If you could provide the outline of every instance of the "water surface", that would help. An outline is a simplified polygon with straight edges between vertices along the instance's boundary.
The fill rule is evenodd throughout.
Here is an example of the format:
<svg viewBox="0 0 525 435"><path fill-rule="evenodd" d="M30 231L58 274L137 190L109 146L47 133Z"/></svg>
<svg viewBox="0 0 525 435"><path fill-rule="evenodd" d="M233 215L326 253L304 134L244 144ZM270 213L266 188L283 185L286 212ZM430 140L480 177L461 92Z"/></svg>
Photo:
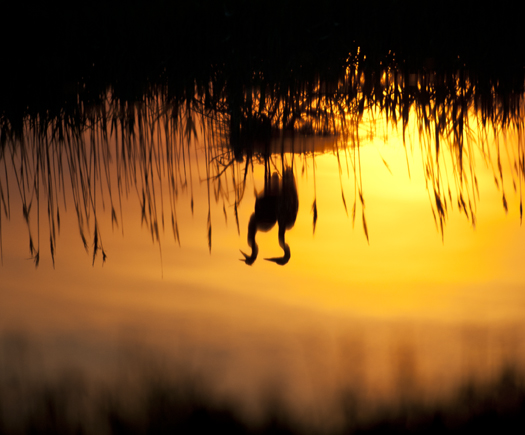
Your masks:
<svg viewBox="0 0 525 435"><path fill-rule="evenodd" d="M318 87L316 99L303 93L265 106L257 89L244 94L241 110L206 112L196 103L183 107L164 105L161 95L142 104L112 105L111 99L80 129L60 119L50 122L26 121L23 136L3 147L1 161L2 249L0 327L6 344L14 337L26 337L36 354L24 363L40 377L55 376L67 367L79 367L98 379L113 380L140 355L151 361L162 361L166 370L191 372L221 397L235 398L241 410L255 411L275 390L286 404L318 422L333 421L341 391L351 391L373 404L410 396L432 400L447 395L468 378L483 381L497 377L506 366L524 368L525 269L520 266L524 236L521 224L521 187L523 180L523 119L496 103L488 110L460 91L473 89L459 79L457 100L431 93L427 104L421 94L434 87L437 76L405 76L409 84L385 73L380 82L385 94L374 103L364 90L366 80L357 76L345 84L359 87L361 94L336 111L330 104L329 89ZM293 226L284 233L291 257L283 266L264 259L283 257L277 220L268 232L257 231L258 257L249 267L240 251L250 253L248 226L258 198L265 192L265 177L293 172L299 205ZM410 88L420 96L403 104L399 92ZM4 345L3 365L14 361ZM280 208L290 201L281 195ZM296 120L287 128L287 115ZM292 116L286 110L301 106Z"/></svg>

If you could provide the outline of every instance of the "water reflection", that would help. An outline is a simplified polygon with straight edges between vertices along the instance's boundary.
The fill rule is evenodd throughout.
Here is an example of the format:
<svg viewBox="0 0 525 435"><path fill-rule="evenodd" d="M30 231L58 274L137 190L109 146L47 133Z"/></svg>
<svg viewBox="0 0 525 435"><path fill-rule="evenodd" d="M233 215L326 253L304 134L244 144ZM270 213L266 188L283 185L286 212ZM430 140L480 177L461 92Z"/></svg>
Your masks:
<svg viewBox="0 0 525 435"><path fill-rule="evenodd" d="M0 433L171 433L175 432L276 433L346 433L370 431L510 431L525 420L525 270L522 263L525 234L520 226L524 170L523 117L525 51L521 16L500 4L483 7L471 1L442 3L330 0L311 7L304 1L91 1L55 8L46 1L31 7L2 7L4 21L16 21L25 38L17 38L3 25L0 91L0 387ZM248 268L257 246L260 259Z"/></svg>
<svg viewBox="0 0 525 435"><path fill-rule="evenodd" d="M423 397L444 399L445 407L491 396L481 390L506 385L521 395L522 382L511 367L524 367L523 330L523 272L520 255L523 236L518 225L523 173L522 96L505 98L494 89L489 99L467 79L421 75L386 72L378 77L349 71L341 83L308 82L295 89L243 87L236 96L240 106L238 130L232 129L231 97L218 93L209 97L197 87L195 95L179 102L160 89L136 103L121 101L109 92L103 104L57 118L26 118L23 133L3 142L1 167L2 217L12 217L4 228L6 259L0 289L0 329L18 327L36 340L41 333L45 355L61 345L82 363L114 367L119 381L109 414L123 421L140 409L147 426L159 412L186 404L193 410L207 408L211 390L219 397L237 397L248 407L272 385L291 409L316 410L311 419L320 424L344 420L343 428L367 427L368 422L390 421L376 406L391 399L403 410L426 413L417 406ZM116 341L146 342L144 355L168 355L183 365L209 374L204 393L192 402L184 392L172 395L180 380L171 381L173 365L144 364L144 383L130 361L143 362L142 356L115 356ZM70 396L69 389L41 396L28 386L38 410ZM38 270L27 264L27 237ZM287 265L281 269L266 261L254 262L259 255ZM56 272L45 265L46 253L58 264ZM468 394L470 380L481 389ZM93 262L101 263L107 255L105 267L90 268ZM88 261L76 251L89 250ZM247 252L239 263L239 248ZM70 342L83 344L70 351ZM112 418L103 412L94 419Z"/></svg>

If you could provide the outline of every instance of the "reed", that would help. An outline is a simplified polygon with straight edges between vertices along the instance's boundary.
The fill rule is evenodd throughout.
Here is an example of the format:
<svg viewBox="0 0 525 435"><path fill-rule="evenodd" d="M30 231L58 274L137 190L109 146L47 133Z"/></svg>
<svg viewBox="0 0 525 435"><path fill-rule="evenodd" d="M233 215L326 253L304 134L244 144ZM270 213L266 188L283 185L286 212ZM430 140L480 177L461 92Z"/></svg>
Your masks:
<svg viewBox="0 0 525 435"><path fill-rule="evenodd" d="M416 136L423 155L423 164L431 208L438 231L444 235L448 213L455 207L475 226L478 192L474 154L479 151L493 168L495 181L501 190L503 208L507 209L502 168L502 153L510 154L514 187L520 190L524 175L523 143L509 145L498 139L508 132L523 131L523 88L504 94L496 84L487 89L478 77L463 70L441 75L431 71L412 72L390 66L371 72L362 64L364 56L360 52L349 59L335 82L318 76L311 80L290 79L273 83L265 77L255 76L249 83L235 82L228 75L219 75L209 82L195 82L178 94L168 84L152 86L131 98L112 89L88 102L79 94L77 103L56 113L50 110L42 114L24 116L21 127L4 116L0 121L2 173L0 177L0 212L5 219L10 217L10 198L13 188L20 195L29 238L29 252L37 266L40 260L42 240L48 239L50 256L54 264L61 215L67 207L66 191L71 191L82 244L91 255L93 265L100 254L103 263L107 258L99 223L100 209L110 208L112 226L123 229L122 198L134 190L140 205L142 223L148 230L162 260L160 234L170 225L175 242L180 244L181 232L177 218L177 198L180 191L189 188L193 212L193 172L198 162L197 149L202 147L204 167L199 176L208 184L208 214L206 236L210 252L212 248L212 229L211 202L222 203L224 219L228 219L227 207L232 206L238 231L239 227L237 210L243 198L247 176L254 162L282 158L284 153L302 151L284 148L285 139L303 135L331 136L337 139L331 152L337 154L341 176L343 155L349 177L353 173L354 188L352 218L360 214L365 237L369 238L360 161L360 143L376 135L375 117L384 117L391 127L402 131L408 158L408 136ZM317 224L318 209L316 197L312 206L314 232ZM417 131L408 133L407 129L411 119L416 119ZM342 205L348 214L347 200L341 187ZM43 219L47 220L46 236L41 232ZM487 147L493 137L496 141L494 150ZM165 210L165 196L169 198L169 210ZM311 155L315 175L315 153ZM168 191L162 190L167 179Z"/></svg>

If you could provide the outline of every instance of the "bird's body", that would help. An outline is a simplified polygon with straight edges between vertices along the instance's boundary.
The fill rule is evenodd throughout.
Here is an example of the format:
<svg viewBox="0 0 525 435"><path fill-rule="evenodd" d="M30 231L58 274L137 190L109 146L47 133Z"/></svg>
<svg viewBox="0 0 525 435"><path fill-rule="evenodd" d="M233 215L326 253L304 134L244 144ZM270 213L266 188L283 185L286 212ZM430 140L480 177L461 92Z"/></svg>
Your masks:
<svg viewBox="0 0 525 435"><path fill-rule="evenodd" d="M267 260L275 262L276 264L283 265L287 263L291 257L291 253L289 245L285 241L285 232L294 226L297 216L299 203L295 179L292 168L286 168L282 178L280 198L277 213L277 221L279 229L278 235L279 243L285 254L281 257L268 258Z"/></svg>
<svg viewBox="0 0 525 435"><path fill-rule="evenodd" d="M284 251L284 257L271 258L267 259L281 265L287 264L291 256L289 245L285 243L285 232L294 226L296 220L298 209L298 198L296 184L292 168L285 168L282 179L280 181L277 173L273 173L271 178L265 185L265 189L262 195L257 195L254 213L251 215L248 227L248 244L251 248L253 252L249 256L241 251L245 258L241 260L250 265L254 263L258 254L258 246L255 240L257 231L261 231L266 232L273 228L277 222L279 229L279 243Z"/></svg>
<svg viewBox="0 0 525 435"><path fill-rule="evenodd" d="M254 263L258 254L258 246L255 240L256 233L259 231L267 232L273 228L277 222L280 198L280 181L277 173L273 173L270 179L266 179L264 191L257 195L253 214L251 215L248 227L248 244L252 250L251 255L248 255L241 251L245 258L241 260L250 265Z"/></svg>
<svg viewBox="0 0 525 435"><path fill-rule="evenodd" d="M279 228L283 227L287 230L292 228L295 223L298 211L298 206L299 204L297 191L294 174L291 168L286 168L282 178L282 182L279 205L277 220L278 220Z"/></svg>

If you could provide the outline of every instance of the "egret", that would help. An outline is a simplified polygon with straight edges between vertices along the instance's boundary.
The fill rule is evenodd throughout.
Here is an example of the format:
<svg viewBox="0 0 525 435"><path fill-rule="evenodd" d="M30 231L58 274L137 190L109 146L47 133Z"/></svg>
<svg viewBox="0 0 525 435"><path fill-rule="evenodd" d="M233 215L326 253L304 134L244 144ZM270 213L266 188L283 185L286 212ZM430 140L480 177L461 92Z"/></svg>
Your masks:
<svg viewBox="0 0 525 435"><path fill-rule="evenodd" d="M275 171L270 178L265 175L265 186L262 195L257 195L254 212L251 216L248 226L248 244L251 248L251 255L244 253L241 249L241 252L245 258L240 260L251 266L257 258L258 252L258 246L255 239L257 231L267 232L277 223L280 194L280 182L278 174Z"/></svg>

